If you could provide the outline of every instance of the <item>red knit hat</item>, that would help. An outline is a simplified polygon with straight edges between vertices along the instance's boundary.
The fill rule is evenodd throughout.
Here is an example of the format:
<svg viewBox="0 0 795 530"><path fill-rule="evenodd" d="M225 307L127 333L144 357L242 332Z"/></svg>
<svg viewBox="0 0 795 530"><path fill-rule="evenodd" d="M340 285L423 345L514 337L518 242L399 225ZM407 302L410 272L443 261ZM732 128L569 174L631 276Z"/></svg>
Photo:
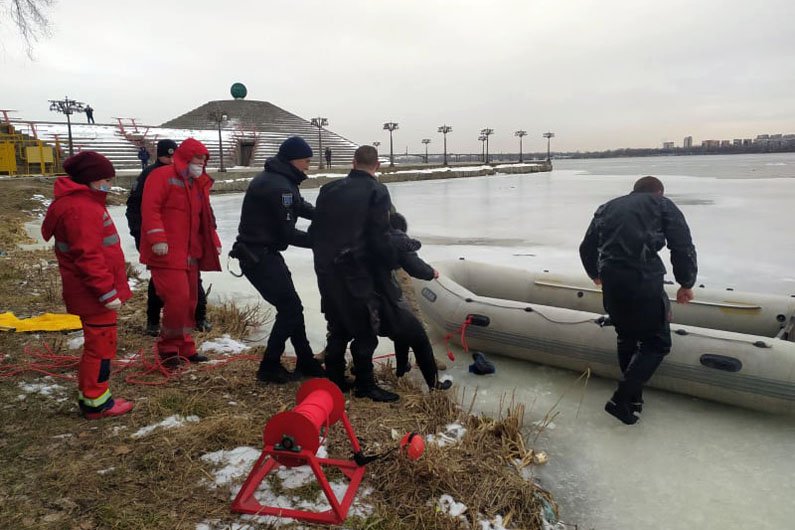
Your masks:
<svg viewBox="0 0 795 530"><path fill-rule="evenodd" d="M84 184L104 179L111 179L115 177L115 171L113 165L105 156L93 151L82 151L75 155L66 159L63 163L63 168L73 181Z"/></svg>

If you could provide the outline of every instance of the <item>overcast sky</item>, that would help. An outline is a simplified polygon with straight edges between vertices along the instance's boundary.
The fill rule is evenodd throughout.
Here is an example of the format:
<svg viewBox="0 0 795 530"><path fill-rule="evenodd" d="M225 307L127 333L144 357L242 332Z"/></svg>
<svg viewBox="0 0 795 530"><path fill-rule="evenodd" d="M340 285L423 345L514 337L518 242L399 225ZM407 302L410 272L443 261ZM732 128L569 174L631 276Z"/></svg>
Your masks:
<svg viewBox="0 0 795 530"><path fill-rule="evenodd" d="M514 130L525 129L525 151L545 150L544 131L554 131L553 150L591 150L624 147L653 147L691 135L697 140L753 137L760 133L795 133L795 3L791 0L480 0L413 0L157 1L59 0L52 9L52 35L36 44L32 61L4 12L0 14L0 108L16 109L19 119L55 120L63 117L49 112L47 100L67 96L92 104L97 122L108 122L114 116L135 117L146 124L159 124L213 99L228 99L231 83L242 82L248 87L248 99L268 101L302 117L327 116L330 129L358 143L389 142L382 125L388 120L400 123L395 135L395 151L422 151L421 138L432 138L431 151L441 151L440 124L453 126L447 142L451 152L479 152L478 133L485 126L495 130L490 142L492 152L518 150Z"/></svg>

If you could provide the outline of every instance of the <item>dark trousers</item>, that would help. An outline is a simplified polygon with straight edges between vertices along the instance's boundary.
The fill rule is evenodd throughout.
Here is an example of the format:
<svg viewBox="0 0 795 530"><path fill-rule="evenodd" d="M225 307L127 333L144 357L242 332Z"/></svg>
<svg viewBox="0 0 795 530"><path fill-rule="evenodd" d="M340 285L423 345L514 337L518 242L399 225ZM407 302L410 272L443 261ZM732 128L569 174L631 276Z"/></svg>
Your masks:
<svg viewBox="0 0 795 530"><path fill-rule="evenodd" d="M148 286L147 309L147 325L155 325L159 324L160 320L161 311L164 305L162 300L157 294L154 282L150 278ZM198 295L197 304L195 310L195 320L198 325L206 320L206 312L207 302L206 293L203 287L201 278L199 275L198 284Z"/></svg>
<svg viewBox="0 0 795 530"><path fill-rule="evenodd" d="M325 366L330 380L339 386L343 387L345 364L345 353L349 342L355 373L355 387L360 388L367 388L375 384L375 380L373 372L373 354L378 344L378 338L375 332L352 335L342 325L335 323L333 317L329 319L327 313L328 331L325 359Z"/></svg>
<svg viewBox="0 0 795 530"><path fill-rule="evenodd" d="M306 334L302 303L292 281L291 274L279 251L263 250L255 254L259 261L254 263L244 259L240 259L241 271L266 301L275 307L277 314L266 347L264 362L279 363L288 338L293 345L298 361L313 359L313 353Z"/></svg>
<svg viewBox="0 0 795 530"><path fill-rule="evenodd" d="M406 367L408 363L409 347L413 350L419 368L429 388L433 389L438 379L438 372L433 354L433 350L429 338L422 324L410 310L401 308L402 314L400 320L400 328L392 331L390 337L394 342L396 362L398 367Z"/></svg>
<svg viewBox="0 0 795 530"><path fill-rule="evenodd" d="M632 269L606 268L601 274L604 307L616 329L618 362L623 376L613 397L613 401L626 403L642 402L642 387L653 375L671 348L670 323L670 304L663 287L663 278L660 274L650 277Z"/></svg>
<svg viewBox="0 0 795 530"><path fill-rule="evenodd" d="M373 355L378 343L379 316L378 302L373 292L367 288L368 282L358 283L345 276L344 272L334 273L324 273L318 272L317 277L321 298L321 307L327 322L327 338L325 366L329 379L344 388L345 354L346 348L350 342L355 376L355 387L363 389L369 388L376 384L373 372Z"/></svg>

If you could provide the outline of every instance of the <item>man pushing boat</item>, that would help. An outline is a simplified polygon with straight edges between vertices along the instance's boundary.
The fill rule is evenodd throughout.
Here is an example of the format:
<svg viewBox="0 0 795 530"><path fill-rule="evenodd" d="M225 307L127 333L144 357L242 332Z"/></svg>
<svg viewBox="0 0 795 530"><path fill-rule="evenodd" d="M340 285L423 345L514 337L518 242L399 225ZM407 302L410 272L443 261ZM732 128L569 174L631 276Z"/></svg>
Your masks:
<svg viewBox="0 0 795 530"><path fill-rule="evenodd" d="M664 184L656 177L646 176L636 181L632 192L601 205L596 211L579 249L584 268L595 284L602 286L604 308L616 329L618 360L622 375L617 389L605 406L606 411L627 425L637 423L643 405L642 390L671 348L670 322L671 318L670 304L664 289L665 267L657 252L667 245L670 250L674 276L680 287L676 297L677 303L687 303L693 299L692 289L697 277L697 259L689 228L683 214L673 202L664 196Z"/></svg>

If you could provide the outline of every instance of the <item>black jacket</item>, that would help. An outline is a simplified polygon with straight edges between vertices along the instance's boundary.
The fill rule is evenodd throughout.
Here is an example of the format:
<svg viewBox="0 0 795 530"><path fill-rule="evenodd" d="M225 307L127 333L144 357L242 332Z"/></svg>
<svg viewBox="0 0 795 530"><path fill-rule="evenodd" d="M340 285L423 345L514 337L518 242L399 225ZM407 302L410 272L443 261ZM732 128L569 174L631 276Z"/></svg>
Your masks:
<svg viewBox="0 0 795 530"><path fill-rule="evenodd" d="M612 267L637 270L645 275L662 277L667 272L658 252L667 244L670 251L675 279L683 287L692 289L697 277L697 258L687 223L682 213L672 201L663 196L652 193L633 192L628 195L611 200L598 208L580 246L580 256L586 272L592 279L600 277L602 269Z"/></svg>
<svg viewBox="0 0 795 530"><path fill-rule="evenodd" d="M159 159L154 163L146 167L140 174L136 181L133 185L126 203L126 210L125 215L127 219L130 233L135 240L136 248L138 248L140 243L141 225L142 221L141 206L145 182L149 174L154 170L165 165Z"/></svg>
<svg viewBox="0 0 795 530"><path fill-rule="evenodd" d="M398 255L390 237L389 213L391 201L387 188L366 172L353 170L345 178L325 184L319 192L314 217L309 232L313 245L314 261L321 297L321 308L329 321L345 328L352 336L378 329L378 299L375 289L374 271L390 271L398 266ZM367 314L371 315L368 321L362 317Z"/></svg>
<svg viewBox="0 0 795 530"><path fill-rule="evenodd" d="M338 265L344 263L354 264L368 268L371 264L392 269L398 266L398 255L390 237L389 213L391 201L387 188L366 172L353 170L344 178L324 185L319 192L313 221L309 231L313 244L314 259L316 271L333 273Z"/></svg>
<svg viewBox="0 0 795 530"><path fill-rule="evenodd" d="M297 217L312 219L314 210L313 206L302 198L298 187L302 181L306 179L306 175L284 160L274 157L266 161L265 169L252 180L245 194L243 202L237 240L252 249L267 248L281 251L292 245L307 248L311 246L307 238L307 233L295 228Z"/></svg>

